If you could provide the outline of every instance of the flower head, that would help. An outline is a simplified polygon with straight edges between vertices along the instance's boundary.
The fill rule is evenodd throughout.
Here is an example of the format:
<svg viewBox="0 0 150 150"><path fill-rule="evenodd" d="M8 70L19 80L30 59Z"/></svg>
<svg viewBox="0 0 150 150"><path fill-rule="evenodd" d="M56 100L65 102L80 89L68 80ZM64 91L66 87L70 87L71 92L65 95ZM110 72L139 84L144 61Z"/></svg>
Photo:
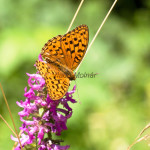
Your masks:
<svg viewBox="0 0 150 150"><path fill-rule="evenodd" d="M75 91L75 85L72 91L66 93L65 97L59 100L55 101L53 101L45 91L45 81L43 77L39 74L31 74L27 73L28 77L29 77L28 82L28 84L30 88L25 87L24 91L25 91L24 95L26 99L23 101L17 102L18 106L23 108L23 110L18 113L20 117L20 119L23 123L21 127L20 126L21 133L20 137L21 143L23 147L29 147L31 148L38 147L38 150L66 150L71 146L65 145L67 146L62 146L59 144L63 141L61 140L57 140L53 139L52 134L52 133L58 136L60 136L62 131L67 130L67 121L72 115L72 109L69 105L69 102L73 103L77 103L76 102L72 97L72 95ZM19 150L21 149L19 143L14 150ZM17 142L18 142L18 139L11 136L11 139ZM38 60L42 61L42 59L40 55ZM61 104L63 107L59 107Z"/></svg>

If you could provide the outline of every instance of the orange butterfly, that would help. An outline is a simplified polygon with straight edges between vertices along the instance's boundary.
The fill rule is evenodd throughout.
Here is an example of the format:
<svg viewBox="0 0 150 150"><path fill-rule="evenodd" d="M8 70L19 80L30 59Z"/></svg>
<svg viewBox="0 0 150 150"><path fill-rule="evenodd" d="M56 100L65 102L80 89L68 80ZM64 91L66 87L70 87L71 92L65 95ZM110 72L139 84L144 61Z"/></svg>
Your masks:
<svg viewBox="0 0 150 150"><path fill-rule="evenodd" d="M36 67L43 78L45 79L47 91L49 95L52 100L58 100L64 96L68 90L70 84L70 80L75 80L75 75L73 71L75 70L80 63L86 51L88 44L89 36L88 27L85 25L80 25L73 30L69 32L64 35L59 35L49 40L42 49L41 55L42 55L46 62L37 60L36 63Z"/></svg>

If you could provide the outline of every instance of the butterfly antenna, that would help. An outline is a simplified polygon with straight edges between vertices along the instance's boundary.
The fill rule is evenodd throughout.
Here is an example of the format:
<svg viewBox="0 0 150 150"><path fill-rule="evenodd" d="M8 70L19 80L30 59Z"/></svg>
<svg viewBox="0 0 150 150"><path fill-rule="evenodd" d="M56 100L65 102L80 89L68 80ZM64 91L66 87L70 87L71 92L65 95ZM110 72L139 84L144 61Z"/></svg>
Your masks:
<svg viewBox="0 0 150 150"><path fill-rule="evenodd" d="M115 0L108 12L103 21L99 27L96 33L88 47L84 56L84 58L91 47L96 38L100 31L107 19L115 5L117 1L118 0ZM79 64L75 72L77 72L83 60L83 58L80 64Z"/></svg>
<svg viewBox="0 0 150 150"><path fill-rule="evenodd" d="M79 101L80 105L81 103L79 96L78 88L77 87L77 83L75 79L76 88Z"/></svg>
<svg viewBox="0 0 150 150"><path fill-rule="evenodd" d="M68 33L71 27L74 22L74 20L75 20L78 13L84 1L85 0L81 0L80 4L79 5L73 18L71 22L67 31Z"/></svg>

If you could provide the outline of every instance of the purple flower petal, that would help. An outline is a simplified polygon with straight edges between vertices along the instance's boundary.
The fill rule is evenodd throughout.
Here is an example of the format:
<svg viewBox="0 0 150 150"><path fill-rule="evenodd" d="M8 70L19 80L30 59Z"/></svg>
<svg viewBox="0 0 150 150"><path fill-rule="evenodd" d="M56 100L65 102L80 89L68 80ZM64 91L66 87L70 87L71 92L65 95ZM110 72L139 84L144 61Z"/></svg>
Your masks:
<svg viewBox="0 0 150 150"><path fill-rule="evenodd" d="M45 85L45 81L42 77L41 75L37 74L32 74L26 73L29 77L28 82L29 86L34 90L41 90L44 86ZM38 84L33 84L33 82L34 81Z"/></svg>
<svg viewBox="0 0 150 150"><path fill-rule="evenodd" d="M43 59L41 55L42 54L39 54L38 59L39 61L43 61Z"/></svg>

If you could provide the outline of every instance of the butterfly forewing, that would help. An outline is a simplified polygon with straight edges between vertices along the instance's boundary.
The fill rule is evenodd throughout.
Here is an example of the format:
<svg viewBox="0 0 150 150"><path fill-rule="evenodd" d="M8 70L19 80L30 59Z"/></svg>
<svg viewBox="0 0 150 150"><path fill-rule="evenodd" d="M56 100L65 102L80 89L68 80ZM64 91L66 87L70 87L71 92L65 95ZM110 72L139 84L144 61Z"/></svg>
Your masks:
<svg viewBox="0 0 150 150"><path fill-rule="evenodd" d="M73 70L75 70L81 61L84 56L85 53L88 45L89 35L88 31L88 27L86 25L82 25L75 28L75 29L71 31L64 35L61 39L61 45L63 52L65 59L64 57L67 67Z"/></svg>
<svg viewBox="0 0 150 150"><path fill-rule="evenodd" d="M62 37L63 36L59 35L49 40L42 49L41 55L43 56L46 61L49 61L50 60L54 62L57 61L64 64L64 65L66 64L65 61L63 52L61 46L60 41Z"/></svg>

